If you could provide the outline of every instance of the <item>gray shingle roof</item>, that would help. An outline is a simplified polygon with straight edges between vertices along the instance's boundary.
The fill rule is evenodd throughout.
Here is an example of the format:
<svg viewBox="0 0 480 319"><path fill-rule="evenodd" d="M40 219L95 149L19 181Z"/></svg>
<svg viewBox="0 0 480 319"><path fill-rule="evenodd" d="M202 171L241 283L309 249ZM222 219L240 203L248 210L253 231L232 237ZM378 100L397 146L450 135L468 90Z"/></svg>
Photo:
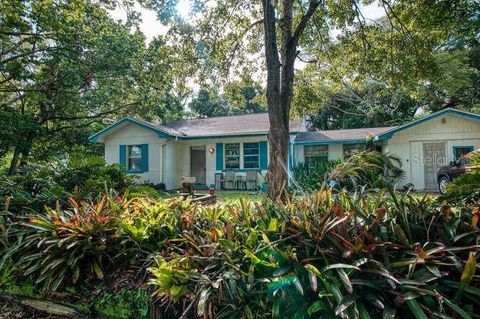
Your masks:
<svg viewBox="0 0 480 319"><path fill-rule="evenodd" d="M267 113L257 113L255 114L251 114L231 116L226 116L206 118L182 120L169 122L163 125L187 137L197 137L218 136L233 135L256 134L261 134L269 132L269 121ZM297 132L299 128L301 120L292 120L290 123L290 132Z"/></svg>
<svg viewBox="0 0 480 319"><path fill-rule="evenodd" d="M332 130L318 131L300 132L297 136L295 142L301 143L310 142L325 142L325 143L337 141L346 141L363 140L370 136L374 136L385 132L395 128L396 127L379 127L375 128L368 128L352 129Z"/></svg>
<svg viewBox="0 0 480 319"><path fill-rule="evenodd" d="M138 122L144 125L163 132L169 135L181 137L182 136L184 136L185 135L180 132L179 132L176 130L164 125L155 124L150 122L138 119L134 119L134 121Z"/></svg>

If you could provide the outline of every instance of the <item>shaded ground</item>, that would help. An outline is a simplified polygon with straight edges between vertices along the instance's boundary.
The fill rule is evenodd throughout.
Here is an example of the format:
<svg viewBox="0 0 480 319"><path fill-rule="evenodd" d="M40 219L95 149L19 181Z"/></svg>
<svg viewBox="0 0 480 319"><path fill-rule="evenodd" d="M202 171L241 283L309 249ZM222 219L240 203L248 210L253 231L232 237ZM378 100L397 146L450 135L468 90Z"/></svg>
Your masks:
<svg viewBox="0 0 480 319"><path fill-rule="evenodd" d="M44 312L42 312L30 307L21 305L22 304L10 300L0 299L0 319L59 319L63 319L68 317L60 316L50 315ZM73 318L72 316L68 318Z"/></svg>

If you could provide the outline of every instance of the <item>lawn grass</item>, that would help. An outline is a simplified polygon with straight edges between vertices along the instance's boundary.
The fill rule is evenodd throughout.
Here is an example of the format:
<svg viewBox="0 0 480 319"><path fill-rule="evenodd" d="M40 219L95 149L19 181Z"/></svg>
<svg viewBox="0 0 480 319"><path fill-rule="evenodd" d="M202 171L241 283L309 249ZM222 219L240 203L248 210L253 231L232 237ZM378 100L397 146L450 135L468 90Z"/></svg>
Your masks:
<svg viewBox="0 0 480 319"><path fill-rule="evenodd" d="M265 197L264 193L259 192L235 191L216 191L215 193L217 196L217 200L222 203L229 202L235 202L240 200L240 198L244 198L255 201L260 201ZM180 191L169 191L167 192L160 192L160 198L167 199L180 196ZM205 191L197 191L196 194L201 194L206 193Z"/></svg>
<svg viewBox="0 0 480 319"><path fill-rule="evenodd" d="M228 191L218 191L216 192L217 196L217 199L222 202L235 201L241 200L240 199L240 198L244 198L255 201L260 201L265 197L264 193L258 192L248 192Z"/></svg>
<svg viewBox="0 0 480 319"><path fill-rule="evenodd" d="M217 201L221 203L236 202L243 198L248 199L254 201L260 201L266 197L265 193L259 192L238 191L234 191L217 190L215 193L217 197ZM410 195L416 198L421 199L427 194L428 197L437 197L441 194L434 192L427 192L415 191L410 193ZM164 199L174 198L180 196L180 192L177 190L170 191L160 192L160 197ZM197 191L196 194L201 194L206 193L206 191ZM397 194L401 195L401 191Z"/></svg>

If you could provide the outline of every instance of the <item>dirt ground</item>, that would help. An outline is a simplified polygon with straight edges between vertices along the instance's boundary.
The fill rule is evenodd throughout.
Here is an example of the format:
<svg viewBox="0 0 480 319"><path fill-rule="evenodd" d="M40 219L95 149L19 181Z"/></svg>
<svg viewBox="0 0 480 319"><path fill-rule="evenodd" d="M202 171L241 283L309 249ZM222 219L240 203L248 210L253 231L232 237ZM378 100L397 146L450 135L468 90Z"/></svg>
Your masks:
<svg viewBox="0 0 480 319"><path fill-rule="evenodd" d="M67 319L63 316L56 316L47 314L43 312L38 311L34 309L9 300L0 299L0 319Z"/></svg>

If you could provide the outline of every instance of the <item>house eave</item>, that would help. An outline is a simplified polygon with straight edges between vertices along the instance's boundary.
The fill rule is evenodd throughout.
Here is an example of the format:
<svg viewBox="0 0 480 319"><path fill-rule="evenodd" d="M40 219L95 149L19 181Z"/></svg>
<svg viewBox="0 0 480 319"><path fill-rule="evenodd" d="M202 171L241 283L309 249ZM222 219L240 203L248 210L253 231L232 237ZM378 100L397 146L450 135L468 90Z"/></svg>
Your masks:
<svg viewBox="0 0 480 319"><path fill-rule="evenodd" d="M179 136L175 135L169 134L159 129L145 124L131 117L127 116L115 122L109 126L93 135L88 138L88 141L94 143L100 143L104 142L103 138L107 135L112 133L115 130L121 128L122 125L126 123L131 123L137 125L153 132L157 133L159 138L174 138Z"/></svg>
<svg viewBox="0 0 480 319"><path fill-rule="evenodd" d="M402 131L424 123L430 120L446 115L453 115L469 119L480 120L480 115L451 108L448 108L443 110L426 116L422 118L412 122L403 125L391 130L375 136L374 138L374 142L387 140L391 138L396 134Z"/></svg>
<svg viewBox="0 0 480 319"><path fill-rule="evenodd" d="M344 144L359 144L366 143L366 139L351 139L347 140L339 140L319 141L294 141L295 146L296 145L325 145Z"/></svg>

